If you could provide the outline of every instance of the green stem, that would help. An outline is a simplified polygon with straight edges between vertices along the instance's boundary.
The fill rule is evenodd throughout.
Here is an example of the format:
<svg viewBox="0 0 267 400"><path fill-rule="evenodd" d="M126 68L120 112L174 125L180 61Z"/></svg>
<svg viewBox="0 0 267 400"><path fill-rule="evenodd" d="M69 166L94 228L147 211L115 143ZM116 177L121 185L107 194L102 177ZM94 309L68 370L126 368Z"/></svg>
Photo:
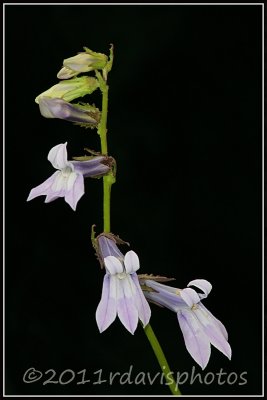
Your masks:
<svg viewBox="0 0 267 400"><path fill-rule="evenodd" d="M147 337L156 356L163 373L165 377L166 383L169 387L173 395L181 395L181 393L173 377L173 373L171 371L162 349L152 328L150 324L148 324L144 327L144 331Z"/></svg>
<svg viewBox="0 0 267 400"><path fill-rule="evenodd" d="M96 71L96 76L97 76L102 94L102 104L101 119L98 128L98 134L100 135L101 145L101 152L104 156L108 154L107 138L107 125L108 103L108 90L109 88L99 71ZM103 176L103 231L107 233L110 232L110 210L111 192L111 188L113 181L112 177L109 175Z"/></svg>
<svg viewBox="0 0 267 400"><path fill-rule="evenodd" d="M109 176L104 176L103 179L103 220L104 232L108 233L109 231L110 233L110 207L111 191L111 187L112 183L109 183Z"/></svg>
<svg viewBox="0 0 267 400"><path fill-rule="evenodd" d="M101 86L102 96L102 104L101 119L100 124L98 130L99 136L100 134L101 144L101 152L104 156L108 154L107 141L107 123L108 103L108 89L109 89L108 85L104 83L104 80Z"/></svg>

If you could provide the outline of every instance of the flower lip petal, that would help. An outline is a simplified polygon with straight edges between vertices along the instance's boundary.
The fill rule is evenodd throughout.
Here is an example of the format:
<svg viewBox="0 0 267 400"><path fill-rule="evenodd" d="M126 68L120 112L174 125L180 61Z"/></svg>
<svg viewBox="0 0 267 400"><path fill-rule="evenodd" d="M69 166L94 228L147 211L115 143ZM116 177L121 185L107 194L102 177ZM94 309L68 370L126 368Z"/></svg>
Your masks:
<svg viewBox="0 0 267 400"><path fill-rule="evenodd" d="M149 305L145 297L140 285L138 277L136 273L131 274L131 279L132 279L137 291L136 290L135 299L135 303L138 311L139 317L139 318L142 322L144 326L145 327L149 322L151 315L151 310Z"/></svg>
<svg viewBox="0 0 267 400"><path fill-rule="evenodd" d="M187 286L187 287L192 286L194 286L198 288L204 292L206 298L210 292L212 288L212 287L211 283L204 279L196 279L191 281L190 281Z"/></svg>
<svg viewBox="0 0 267 400"><path fill-rule="evenodd" d="M74 173L71 173L67 181L67 186L65 194L65 200L71 207L75 212L77 205L77 204L80 199L84 194L85 190L84 189L84 179L82 175L81 174L77 174L73 172Z"/></svg>
<svg viewBox="0 0 267 400"><path fill-rule="evenodd" d="M115 319L117 314L116 303L116 298L111 297L111 292L114 291L116 292L116 284L117 284L116 280L111 279L112 277L107 273L104 278L101 299L96 311L96 319L97 323L100 333L107 329Z"/></svg>
<svg viewBox="0 0 267 400"><path fill-rule="evenodd" d="M201 367L203 369L207 366L210 356L211 352L211 348L209 339L194 314L191 310L184 310L177 313L178 320L184 339L186 347L188 351L192 357Z"/></svg>
<svg viewBox="0 0 267 400"><path fill-rule="evenodd" d="M113 275L124 272L123 271L123 266L122 264L116 257L112 256L108 256L104 258L104 263L108 273L112 275Z"/></svg>
<svg viewBox="0 0 267 400"><path fill-rule="evenodd" d="M123 297L117 300L117 310L118 316L120 320L125 327L130 333L134 334L138 324L138 311L135 305L135 303L133 297L126 297L125 293L125 289L123 286L123 281L119 282L119 283L123 292Z"/></svg>
<svg viewBox="0 0 267 400"><path fill-rule="evenodd" d="M131 273L135 272L140 268L140 264L138 256L134 251L130 250L125 255L124 261L125 269L127 273Z"/></svg>
<svg viewBox="0 0 267 400"><path fill-rule="evenodd" d="M202 303L199 303L198 305L199 309L203 310L203 311L215 321L218 327L225 338L227 341L228 339L228 333L225 327L221 321L215 317L214 316Z"/></svg>
<svg viewBox="0 0 267 400"><path fill-rule="evenodd" d="M56 172L41 184L35 187L31 190L29 195L27 199L27 201L29 201L39 196L43 195L47 195L53 193L51 189L51 187L60 172L58 171L56 171Z"/></svg>
<svg viewBox="0 0 267 400"><path fill-rule="evenodd" d="M231 360L231 348L228 342L219 326L215 317L211 315L209 315L201 308L197 308L194 312L194 313L198 319L211 343L212 344L227 357Z"/></svg>

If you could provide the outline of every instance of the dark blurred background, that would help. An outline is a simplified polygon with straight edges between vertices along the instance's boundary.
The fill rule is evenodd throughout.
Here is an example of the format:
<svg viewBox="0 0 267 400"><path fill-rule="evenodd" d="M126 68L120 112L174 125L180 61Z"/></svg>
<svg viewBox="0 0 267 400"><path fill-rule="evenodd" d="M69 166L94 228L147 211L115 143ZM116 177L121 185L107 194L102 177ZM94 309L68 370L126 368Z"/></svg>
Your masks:
<svg viewBox="0 0 267 400"><path fill-rule="evenodd" d="M26 203L29 191L55 172L47 159L48 152L55 145L67 141L69 156L83 155L86 146L99 151L99 139L95 131L85 130L65 121L44 119L34 101L37 95L58 82L56 76L64 59L74 55L85 47L108 54L110 42L116 47L114 65L109 77L110 91L108 134L110 154L116 158L118 166L117 183L112 188L112 231L131 244L141 259L140 273L152 273L175 277L175 286L184 288L191 279L204 278L211 282L214 288L205 303L208 309L226 325L233 352L232 362L213 347L208 367L202 372L187 352L175 314L152 304L151 323L162 345L173 372L200 373L203 380L208 372L217 373L223 368L230 380L221 386L215 378L213 383L205 384L196 379L194 384L190 384L190 378L180 387L183 394L252 395L261 393L261 314L261 222L261 191L262 139L261 130L262 6L158 6L94 6L10 5L5 7L5 48L6 130L5 134L6 196L6 351L5 360L6 394L67 395L114 394L169 395L168 387L156 380L155 384L119 384L119 379L114 379L114 383L92 384L100 377L107 380L111 372L127 372L132 364L132 380L142 371L154 375L161 370L140 326L132 337L117 319L108 330L100 335L95 320L95 311L100 299L103 276L90 243L90 226L95 223L99 234L102 228L102 185L100 180L86 179L86 193L81 199L75 212L61 199L45 205L43 196ZM43 372L53 368L56 372L55 381L66 368L78 372L85 369L90 383L77 385L81 373L69 384L41 384L54 373L49 372L38 382L29 384L23 383L23 373L32 367ZM94 94L92 101L99 105L100 96ZM66 372L63 381L71 378L71 372ZM246 383L239 377L243 372Z"/></svg>

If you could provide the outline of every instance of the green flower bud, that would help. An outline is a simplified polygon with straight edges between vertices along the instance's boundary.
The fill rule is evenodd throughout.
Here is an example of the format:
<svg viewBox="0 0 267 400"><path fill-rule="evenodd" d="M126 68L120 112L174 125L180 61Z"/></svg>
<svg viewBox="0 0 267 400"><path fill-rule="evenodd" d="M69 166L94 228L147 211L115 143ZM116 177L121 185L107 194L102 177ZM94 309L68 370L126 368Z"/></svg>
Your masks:
<svg viewBox="0 0 267 400"><path fill-rule="evenodd" d="M42 97L57 98L62 99L68 102L72 101L74 99L85 96L86 94L90 94L99 87L98 80L92 77L82 76L84 77L76 77L67 81L60 82L38 96L36 97L35 102L39 105L39 99Z"/></svg>
<svg viewBox="0 0 267 400"><path fill-rule="evenodd" d="M85 47L84 48L85 52L78 53L76 56L71 57L64 60L62 69L58 72L57 77L60 79L68 79L81 73L87 72L98 69L103 69L107 63L108 59L107 56L101 53L97 53Z"/></svg>

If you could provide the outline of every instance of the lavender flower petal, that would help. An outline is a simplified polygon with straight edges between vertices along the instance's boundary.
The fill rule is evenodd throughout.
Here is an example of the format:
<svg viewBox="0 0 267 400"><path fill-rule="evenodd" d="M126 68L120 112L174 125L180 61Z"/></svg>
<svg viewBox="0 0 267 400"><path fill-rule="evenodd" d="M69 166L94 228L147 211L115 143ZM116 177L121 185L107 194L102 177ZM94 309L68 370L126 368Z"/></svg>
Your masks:
<svg viewBox="0 0 267 400"><path fill-rule="evenodd" d="M138 321L138 312L134 302L132 291L132 287L127 278L123 279L119 282L118 288L117 307L118 316L120 320L125 327L130 333L134 334L137 327Z"/></svg>
<svg viewBox="0 0 267 400"><path fill-rule="evenodd" d="M104 278L101 299L96 311L96 319L98 327L100 332L102 332L108 328L115 319L117 314L116 305L117 280L113 276L106 274Z"/></svg>
<svg viewBox="0 0 267 400"><path fill-rule="evenodd" d="M178 312L177 316L180 327L183 334L184 339L186 347L188 351L192 357L201 367L203 369L205 368L209 360L211 352L210 343L209 339L200 326L199 322L191 311L184 310L179 312Z"/></svg>
<svg viewBox="0 0 267 400"><path fill-rule="evenodd" d="M64 197L65 195L65 191L63 190L61 190L57 192L50 191L47 195L45 199L45 203L49 203L57 199L57 198Z"/></svg>
<svg viewBox="0 0 267 400"><path fill-rule="evenodd" d="M31 190L29 195L27 199L27 201L29 201L39 196L44 195L45 195L50 192L50 189L54 182L54 181L60 172L58 171L57 171L45 181L41 184Z"/></svg>
<svg viewBox="0 0 267 400"><path fill-rule="evenodd" d="M135 299L135 304L137 308L139 317L145 327L149 322L151 315L151 310L142 290L140 286L139 280L137 274L133 273L131 277L136 288Z"/></svg>
<svg viewBox="0 0 267 400"><path fill-rule="evenodd" d="M219 320L215 317L213 315L202 303L199 303L198 306L201 309L209 316L214 319L214 320L217 324L218 328L222 331L221 332L227 341L228 339L228 333L225 327L220 320Z"/></svg>
<svg viewBox="0 0 267 400"><path fill-rule="evenodd" d="M206 313L205 312L204 310L197 307L195 311L195 314L198 319L210 341L211 345L212 344L220 351L226 356L230 359L231 359L231 348L218 326L217 322L212 317Z"/></svg>
<svg viewBox="0 0 267 400"><path fill-rule="evenodd" d="M83 195L84 193L84 180L82 175L81 174L77 174L71 173L67 181L67 189L65 195L65 200L71 207L75 212L76 208L78 202Z"/></svg>

